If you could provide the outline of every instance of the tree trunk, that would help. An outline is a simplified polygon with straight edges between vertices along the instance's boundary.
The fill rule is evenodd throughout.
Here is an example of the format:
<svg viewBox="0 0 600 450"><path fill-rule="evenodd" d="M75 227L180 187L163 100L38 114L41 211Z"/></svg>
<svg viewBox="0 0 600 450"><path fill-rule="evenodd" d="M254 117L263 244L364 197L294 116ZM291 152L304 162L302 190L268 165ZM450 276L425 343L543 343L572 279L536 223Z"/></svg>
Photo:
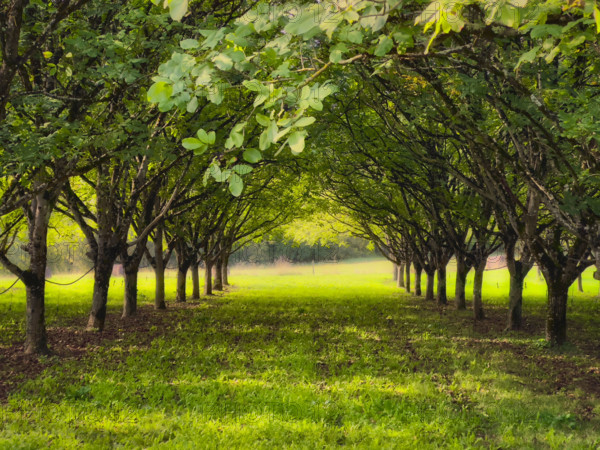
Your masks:
<svg viewBox="0 0 600 450"><path fill-rule="evenodd" d="M398 267L397 285L399 288L403 288L405 287L404 278L404 265L402 262Z"/></svg>
<svg viewBox="0 0 600 450"><path fill-rule="evenodd" d="M533 266L529 253L520 255L520 261L515 258L516 235L512 240L509 235L505 241L506 262L510 277L509 298L509 302L507 322L507 330L519 330L522 325L522 308L524 279Z"/></svg>
<svg viewBox="0 0 600 450"><path fill-rule="evenodd" d="M584 292L583 287L583 282L581 273L578 277L578 291L582 293Z"/></svg>
<svg viewBox="0 0 600 450"><path fill-rule="evenodd" d="M165 268L163 252L163 227L162 223L157 226L154 243L155 271L155 298L154 305L155 309L166 309L165 296Z"/></svg>
<svg viewBox="0 0 600 450"><path fill-rule="evenodd" d="M213 294L212 289L212 264L207 258L205 261L205 275L204 294L205 296L209 296Z"/></svg>
<svg viewBox="0 0 600 450"><path fill-rule="evenodd" d="M223 258L219 257L216 262L214 269L215 273L214 280L213 290L220 291L224 290L223 289L222 270L222 259Z"/></svg>
<svg viewBox="0 0 600 450"><path fill-rule="evenodd" d="M433 271L426 271L427 278L426 291L425 300L432 301L434 300L434 292L435 274L435 270L431 270Z"/></svg>
<svg viewBox="0 0 600 450"><path fill-rule="evenodd" d="M523 287L524 276L522 274L522 270L517 269L517 271L509 271L510 275L509 302L508 317L507 330L517 330L521 328L522 324L522 309Z"/></svg>
<svg viewBox="0 0 600 450"><path fill-rule="evenodd" d="M466 285L466 281L469 270L469 268L466 263L464 257L458 255L456 259L457 263L456 277L455 292L455 308L458 310L466 310L466 298L465 293Z"/></svg>
<svg viewBox="0 0 600 450"><path fill-rule="evenodd" d="M473 297L473 304L474 320L481 320L485 318L483 307L482 292L483 278L487 262L487 257L479 261L476 267L475 272L474 278Z"/></svg>
<svg viewBox="0 0 600 450"><path fill-rule="evenodd" d="M107 254L103 251L98 253L95 270L93 296L92 301L92 307L87 326L88 330L94 329L101 332L104 328L107 309L108 294L115 257Z"/></svg>
<svg viewBox="0 0 600 450"><path fill-rule="evenodd" d="M26 337L24 350L25 354L45 354L49 353L45 323L45 281L43 277L40 279L37 275L29 274L26 286L26 303L27 307L26 328Z"/></svg>
<svg viewBox="0 0 600 450"><path fill-rule="evenodd" d="M200 291L199 272L199 268L198 263L195 263L191 265L192 282L193 286L192 299L199 299L200 297Z"/></svg>
<svg viewBox="0 0 600 450"><path fill-rule="evenodd" d="M437 301L438 305L447 305L446 278L446 265L442 265L437 268L438 285L437 288Z"/></svg>
<svg viewBox="0 0 600 450"><path fill-rule="evenodd" d="M49 352L47 345L47 337L45 323L45 278L47 263L47 235L53 200L49 200L45 192L37 195L33 201L30 210L30 217L28 221L28 228L29 242L28 249L30 256L29 268L24 279L26 286L26 337L24 350L26 354L45 354Z"/></svg>
<svg viewBox="0 0 600 450"><path fill-rule="evenodd" d="M229 254L227 254L227 255L223 257L222 270L221 269L222 275L222 280L223 286L229 286L228 276L228 272Z"/></svg>
<svg viewBox="0 0 600 450"><path fill-rule="evenodd" d="M393 281L397 281L398 279L398 271L399 269L397 264L393 263Z"/></svg>
<svg viewBox="0 0 600 450"><path fill-rule="evenodd" d="M423 270L421 265L415 262L414 267L415 272L414 291L414 295L416 296L420 296L422 295L421 284L422 270Z"/></svg>
<svg viewBox="0 0 600 450"><path fill-rule="evenodd" d="M405 266L406 280L405 284L406 288L406 292L409 293L411 292L411 275L410 271L411 267L411 261L409 260L408 259Z"/></svg>
<svg viewBox="0 0 600 450"><path fill-rule="evenodd" d="M176 302L186 302L186 282L188 267L186 264L181 265L178 263L177 281Z"/></svg>
<svg viewBox="0 0 600 450"><path fill-rule="evenodd" d="M124 274L125 280L124 279L125 289L124 304L123 309L122 318L129 317L135 315L137 310L138 276L138 266L134 270L131 268L126 269Z"/></svg>
<svg viewBox="0 0 600 450"><path fill-rule="evenodd" d="M560 346L566 342L567 316L568 286L557 281L548 283L548 304L546 326L546 340L553 346Z"/></svg>

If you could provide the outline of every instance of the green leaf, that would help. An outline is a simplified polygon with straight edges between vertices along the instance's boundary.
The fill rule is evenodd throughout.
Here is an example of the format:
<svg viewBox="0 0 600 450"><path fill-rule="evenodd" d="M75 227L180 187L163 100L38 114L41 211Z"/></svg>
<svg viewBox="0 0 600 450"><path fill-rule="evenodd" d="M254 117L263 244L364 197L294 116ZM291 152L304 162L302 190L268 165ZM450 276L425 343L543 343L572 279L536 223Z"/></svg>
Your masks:
<svg viewBox="0 0 600 450"><path fill-rule="evenodd" d="M53 55L53 53L49 51L45 51L42 53L45 59L48 59L52 57Z"/></svg>
<svg viewBox="0 0 600 450"><path fill-rule="evenodd" d="M214 65L221 70L226 71L232 68L233 64L233 60L227 55L223 53L222 53L213 58Z"/></svg>
<svg viewBox="0 0 600 450"><path fill-rule="evenodd" d="M530 50L522 55L521 55L515 68L516 70L523 63L527 62L531 62L534 61L541 46L535 46Z"/></svg>
<svg viewBox="0 0 600 450"><path fill-rule="evenodd" d="M296 16L291 19L289 23L285 26L284 30L288 33L294 35L303 35L309 32L315 27L319 26L318 20L316 20L318 16L309 8L305 8L300 10Z"/></svg>
<svg viewBox="0 0 600 450"><path fill-rule="evenodd" d="M392 39L389 37L384 35L379 38L379 42L376 48L375 47L374 55L376 56L380 56L380 57L385 55L392 49L394 44Z"/></svg>
<svg viewBox="0 0 600 450"><path fill-rule="evenodd" d="M251 148L250 149L246 149L243 154L243 159L248 162L251 163L255 163L259 162L262 158L262 154L259 150Z"/></svg>
<svg viewBox="0 0 600 450"><path fill-rule="evenodd" d="M563 28L559 25L552 25L544 24L542 25L537 25L531 28L530 34L532 38L542 38L550 35L556 38L560 37Z"/></svg>
<svg viewBox="0 0 600 450"><path fill-rule="evenodd" d="M331 63L337 63L341 61L342 59L342 52L339 50L335 49L331 51L329 59Z"/></svg>
<svg viewBox="0 0 600 450"><path fill-rule="evenodd" d="M232 145L227 147L230 148L234 146L237 147L241 147L243 144L243 135L240 133L233 131L230 134L228 141L231 140L230 144Z"/></svg>
<svg viewBox="0 0 600 450"><path fill-rule="evenodd" d="M198 106L198 100L196 96L194 96L188 104L187 107L187 112L192 113L193 113L197 110Z"/></svg>
<svg viewBox="0 0 600 450"><path fill-rule="evenodd" d="M279 131L279 129L275 121L270 121L269 125L266 131L267 133L267 138L270 144L276 142L276 138Z"/></svg>
<svg viewBox="0 0 600 450"><path fill-rule="evenodd" d="M317 120L313 117L303 117L294 123L294 126L299 127L305 127L310 125L314 123Z"/></svg>
<svg viewBox="0 0 600 450"><path fill-rule="evenodd" d="M199 43L198 40L194 39L185 39L180 42L180 47L185 50L190 49L194 49L199 47Z"/></svg>
<svg viewBox="0 0 600 450"><path fill-rule="evenodd" d="M232 195L236 197L239 197L243 191L244 185L242 178L238 175L237 174L233 174L229 179L229 189Z"/></svg>
<svg viewBox="0 0 600 450"><path fill-rule="evenodd" d="M254 169L250 166L245 164L238 164L234 166L233 165L232 170L240 175L246 175L250 173Z"/></svg>
<svg viewBox="0 0 600 450"><path fill-rule="evenodd" d="M256 119L257 121L261 126L268 127L270 123L270 121L269 117L266 116L259 113L256 114Z"/></svg>
<svg viewBox="0 0 600 450"><path fill-rule="evenodd" d="M267 130L264 130L261 134L259 140L259 146L260 150L264 150L268 149L271 143L268 138L268 134Z"/></svg>
<svg viewBox="0 0 600 450"><path fill-rule="evenodd" d="M168 7L169 5L169 10L171 18L175 21L181 21L181 20L187 12L188 8L188 0L169 0Z"/></svg>
<svg viewBox="0 0 600 450"><path fill-rule="evenodd" d="M204 145L199 139L193 138L184 138L182 142L183 147L189 150L194 150L199 148L203 146Z"/></svg>
<svg viewBox="0 0 600 450"><path fill-rule="evenodd" d="M296 131L296 132L292 133L288 139L288 143L291 149L294 154L299 154L304 150L305 144L305 137L304 133Z"/></svg>
<svg viewBox="0 0 600 450"><path fill-rule="evenodd" d="M204 144L208 145L212 145L214 144L216 139L216 135L214 131L210 131L208 134L204 129L199 129L197 132L198 139Z"/></svg>
<svg viewBox="0 0 600 450"><path fill-rule="evenodd" d="M168 101L172 95L173 89L170 84L163 81L160 81L153 84L148 91L147 96L147 100L152 103L162 103Z"/></svg>
<svg viewBox="0 0 600 450"><path fill-rule="evenodd" d="M247 88L249 90L255 92L260 92L262 85L258 80L246 80L242 82L243 86Z"/></svg>

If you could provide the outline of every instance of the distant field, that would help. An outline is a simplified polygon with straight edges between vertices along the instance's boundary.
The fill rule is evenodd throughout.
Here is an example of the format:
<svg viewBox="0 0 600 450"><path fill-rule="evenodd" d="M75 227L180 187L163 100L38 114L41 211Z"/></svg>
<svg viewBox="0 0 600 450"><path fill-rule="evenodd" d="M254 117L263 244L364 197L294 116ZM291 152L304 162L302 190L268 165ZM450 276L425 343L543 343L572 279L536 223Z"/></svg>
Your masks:
<svg viewBox="0 0 600 450"><path fill-rule="evenodd" d="M103 336L83 332L91 290L90 278L70 288L49 287L48 299L51 343L65 354L42 359L46 371L15 384L8 399L0 406L0 448L110 448L319 448L346 445L362 448L598 448L600 441L600 314L597 297L598 285L587 272L582 295L573 287L569 315L570 344L559 350L547 349L542 341L545 288L534 269L527 279L525 306L526 328L520 332L503 333L507 285L505 271L488 271L484 291L488 320L474 324L470 311L442 310L395 287L388 261L374 260L320 265L313 266L234 267L231 274L232 287L225 293L184 306L172 304L165 313L143 308L138 318L122 321L114 314ZM20 339L23 308L22 289L0 298L1 339L5 346ZM153 289L151 273L140 276L142 303L150 303ZM119 313L122 280L115 279L110 295L110 311ZM174 298L174 278L169 277L168 298ZM68 349L71 343L81 346L79 353ZM449 296L453 294L453 279L450 275ZM77 278L72 274L55 280Z"/></svg>

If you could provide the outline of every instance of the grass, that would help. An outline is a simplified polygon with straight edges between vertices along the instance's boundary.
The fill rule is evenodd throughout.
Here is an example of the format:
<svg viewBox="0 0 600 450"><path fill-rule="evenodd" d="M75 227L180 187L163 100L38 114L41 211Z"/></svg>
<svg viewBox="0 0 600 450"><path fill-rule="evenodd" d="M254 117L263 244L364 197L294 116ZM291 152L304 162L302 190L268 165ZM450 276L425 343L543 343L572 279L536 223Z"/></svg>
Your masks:
<svg viewBox="0 0 600 450"><path fill-rule="evenodd" d="M82 359L49 357L44 373L21 384L0 409L0 448L105 448L113 446L155 448L312 448L346 445L362 448L597 448L600 444L600 354L600 318L596 297L598 285L587 272L584 295L573 290L569 313L571 344L560 351L542 346L545 289L534 271L527 279L525 314L531 325L519 333L501 333L508 284L503 271L487 272L484 293L489 320L474 325L469 312L441 310L394 287L389 263L378 261L328 265L307 266L281 266L273 268L235 268L230 276L234 286L226 293L185 308L174 307L148 316L152 321L166 313L169 320L147 324L154 338L144 340L141 331L116 324L120 331L117 339L105 339ZM90 296L89 280L70 288L50 288L48 294L50 334L62 327L72 327L74 316L84 323ZM0 297L2 341L5 346L22 336L23 297L19 290L10 297ZM140 276L143 304L152 297L152 276ZM120 309L120 278L111 289L110 310ZM174 298L174 280L171 276L167 289ZM0 281L0 290L10 282Z"/></svg>

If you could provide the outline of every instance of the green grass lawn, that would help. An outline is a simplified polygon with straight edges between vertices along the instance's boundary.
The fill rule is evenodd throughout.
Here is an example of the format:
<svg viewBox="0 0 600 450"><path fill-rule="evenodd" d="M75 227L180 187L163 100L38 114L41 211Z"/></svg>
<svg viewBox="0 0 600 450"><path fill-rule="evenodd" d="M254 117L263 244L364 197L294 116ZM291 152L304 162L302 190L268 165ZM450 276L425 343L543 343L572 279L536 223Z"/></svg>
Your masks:
<svg viewBox="0 0 600 450"><path fill-rule="evenodd" d="M543 342L543 316L546 291L534 270L528 278L524 311L528 324L522 332L502 333L508 281L504 271L487 271L484 291L488 320L474 324L469 311L441 310L394 287L389 262L372 261L315 266L294 266L233 268L230 291L185 307L173 306L165 313L143 308L140 320L123 322L112 315L106 335L87 347L86 355L47 358L45 372L20 384L0 408L0 448L80 447L251 448L314 448L345 445L367 448L598 448L600 444L600 316L597 299L598 285L587 272L582 295L573 288L569 314L570 344L561 350L547 349ZM48 288L49 335L81 337L90 301L91 283L86 280L70 288ZM22 338L23 292L0 296L0 342L5 347ZM145 272L140 278L142 303L151 303L153 278ZM121 279L116 280L110 294L110 312L120 309ZM174 278L167 286L170 299L174 297ZM449 296L453 294L453 278L449 276ZM0 289L10 284L8 279L0 281Z"/></svg>

